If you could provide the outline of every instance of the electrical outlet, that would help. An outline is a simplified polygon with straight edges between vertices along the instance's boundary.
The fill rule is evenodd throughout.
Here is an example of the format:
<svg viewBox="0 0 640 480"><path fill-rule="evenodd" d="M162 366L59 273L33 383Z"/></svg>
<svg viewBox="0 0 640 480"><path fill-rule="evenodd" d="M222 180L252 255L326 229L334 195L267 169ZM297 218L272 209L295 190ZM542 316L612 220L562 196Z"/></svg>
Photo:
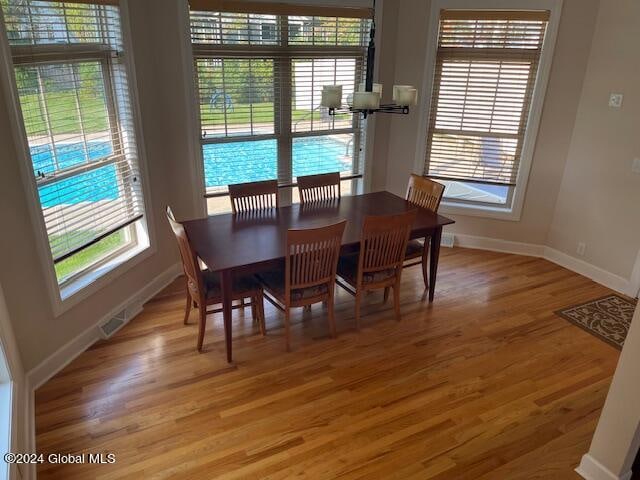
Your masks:
<svg viewBox="0 0 640 480"><path fill-rule="evenodd" d="M617 93L611 93L610 95L609 102L608 104L610 108L621 108L623 99L623 94Z"/></svg>
<svg viewBox="0 0 640 480"><path fill-rule="evenodd" d="M586 249L586 244L583 242L579 242L577 248L577 254L581 256L584 256Z"/></svg>
<svg viewBox="0 0 640 480"><path fill-rule="evenodd" d="M638 174L640 174L640 158L634 158L632 164L632 172Z"/></svg>

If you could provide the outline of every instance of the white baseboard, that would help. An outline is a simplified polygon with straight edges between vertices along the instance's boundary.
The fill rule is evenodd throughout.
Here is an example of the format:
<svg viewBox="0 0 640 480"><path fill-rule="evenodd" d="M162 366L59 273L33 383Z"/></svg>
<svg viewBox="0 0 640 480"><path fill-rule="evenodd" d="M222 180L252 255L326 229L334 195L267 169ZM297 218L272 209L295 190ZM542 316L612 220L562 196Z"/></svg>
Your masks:
<svg viewBox="0 0 640 480"><path fill-rule="evenodd" d="M599 462L588 453L582 456L580 465L574 470L586 480L630 480L633 472L630 471L621 476L616 475Z"/></svg>
<svg viewBox="0 0 640 480"><path fill-rule="evenodd" d="M94 343L101 338L99 327L103 322L123 310L127 310L127 321L129 321L142 311L144 304L156 295L182 273L181 264L175 264L156 277L141 289L108 313L95 321L93 325L88 328L55 352L26 374L26 400L27 405L26 420L26 440L28 452L36 452L35 433L35 418L34 391L60 371L79 355L89 348ZM36 471L34 465L23 465L27 467L22 471L23 479L28 480L35 479Z"/></svg>
<svg viewBox="0 0 640 480"><path fill-rule="evenodd" d="M66 366L70 362L101 338L99 328L101 324L123 310L127 310L128 321L141 312L144 304L169 284L182 273L181 265L177 264L170 267L151 281L141 289L102 317L96 320L91 326L67 343L27 373L29 384L34 390L38 388Z"/></svg>
<svg viewBox="0 0 640 480"><path fill-rule="evenodd" d="M631 281L586 262L549 247L545 247L544 252L544 258L550 261L581 275L585 276L598 283L625 295L634 296L636 292L631 293L632 288Z"/></svg>
<svg viewBox="0 0 640 480"><path fill-rule="evenodd" d="M460 234L455 234L455 246L513 254L530 256L543 258L556 264L588 278L615 291L632 297L636 296L635 283L630 279L626 279L617 275L547 246L492 238Z"/></svg>
<svg viewBox="0 0 640 480"><path fill-rule="evenodd" d="M541 245L510 241L499 239L461 234L455 234L455 245L460 247L485 250L506 253L530 256L539 257L543 256L545 247Z"/></svg>

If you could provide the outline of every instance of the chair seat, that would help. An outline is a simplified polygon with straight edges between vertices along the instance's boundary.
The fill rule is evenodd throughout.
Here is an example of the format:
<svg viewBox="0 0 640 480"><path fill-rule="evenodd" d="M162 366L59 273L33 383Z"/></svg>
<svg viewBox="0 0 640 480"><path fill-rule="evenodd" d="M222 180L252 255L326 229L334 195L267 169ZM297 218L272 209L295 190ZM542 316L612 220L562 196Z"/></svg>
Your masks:
<svg viewBox="0 0 640 480"><path fill-rule="evenodd" d="M268 290L281 301L284 303L285 295L285 279L284 264L283 269L264 272L261 272L258 277L266 289ZM327 284L322 284L305 288L295 289L291 290L291 301L296 302L327 294L329 290Z"/></svg>
<svg viewBox="0 0 640 480"><path fill-rule="evenodd" d="M347 255L339 258L337 271L338 275L355 287L357 283L358 263L358 255ZM395 269L386 269L373 272L365 272L363 275L363 283L365 284L382 282L395 276Z"/></svg>
<svg viewBox="0 0 640 480"><path fill-rule="evenodd" d="M411 259L415 258L422 257L425 243L423 242L427 240L415 240L411 240L408 242L406 251L405 255L405 259Z"/></svg>
<svg viewBox="0 0 640 480"><path fill-rule="evenodd" d="M262 288L253 276L233 276L232 295L233 299L245 298L250 296ZM221 282L219 273L207 271L202 271L206 300L214 300L222 298Z"/></svg>

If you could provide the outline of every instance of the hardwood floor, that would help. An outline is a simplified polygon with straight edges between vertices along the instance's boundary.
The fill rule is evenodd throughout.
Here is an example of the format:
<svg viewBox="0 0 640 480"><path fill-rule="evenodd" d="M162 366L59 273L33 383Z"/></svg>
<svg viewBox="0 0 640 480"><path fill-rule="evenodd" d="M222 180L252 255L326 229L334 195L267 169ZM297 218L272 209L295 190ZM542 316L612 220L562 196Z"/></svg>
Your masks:
<svg viewBox="0 0 640 480"><path fill-rule="evenodd" d="M80 479L232 478L501 479L575 479L574 468L588 448L619 355L617 350L553 314L554 310L610 293L607 289L542 259L457 248L443 249L435 303L431 306L421 299L423 284L419 267L403 271L402 322L394 321L392 302L382 305L382 293L365 296L360 333L354 330L353 298L339 290L337 301L338 339L330 340L322 306L314 306L311 314L298 311L292 318L292 353L284 353L283 316L267 303L267 336L263 338L251 320L250 309L234 311L234 365L226 364L220 314L210 317L203 355L196 352L196 312L190 326L183 326L183 284L179 280L146 305L144 311L110 340L93 346L36 392L37 447L41 453L115 453L115 465L41 465L38 478Z"/></svg>

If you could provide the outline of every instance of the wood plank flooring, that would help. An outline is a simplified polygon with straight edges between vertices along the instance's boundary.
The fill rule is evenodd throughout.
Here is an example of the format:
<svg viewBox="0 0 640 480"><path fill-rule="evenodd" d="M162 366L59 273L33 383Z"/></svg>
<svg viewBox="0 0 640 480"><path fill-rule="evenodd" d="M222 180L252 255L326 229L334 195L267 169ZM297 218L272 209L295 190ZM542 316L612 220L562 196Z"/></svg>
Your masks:
<svg viewBox="0 0 640 480"><path fill-rule="evenodd" d="M330 340L322 305L314 306L311 313L298 312L293 316L292 353L284 353L282 315L266 304L268 336L262 337L251 320L250 309L234 311L234 365L226 364L220 315L210 316L203 355L196 352L196 312L190 326L183 326L183 284L179 280L146 305L144 311L110 340L94 345L36 392L37 448L44 453L115 453L115 465L40 465L39 478L76 479L284 479L295 478L324 479L576 479L573 469L588 447L619 355L617 350L553 314L554 310L610 293L607 289L542 259L457 248L443 249L435 303L431 306L422 299L423 287L419 268L406 269L403 278L401 323L394 321L391 301L383 306L381 293L366 296L360 332L354 331L353 298L341 291L337 298L338 339Z"/></svg>

